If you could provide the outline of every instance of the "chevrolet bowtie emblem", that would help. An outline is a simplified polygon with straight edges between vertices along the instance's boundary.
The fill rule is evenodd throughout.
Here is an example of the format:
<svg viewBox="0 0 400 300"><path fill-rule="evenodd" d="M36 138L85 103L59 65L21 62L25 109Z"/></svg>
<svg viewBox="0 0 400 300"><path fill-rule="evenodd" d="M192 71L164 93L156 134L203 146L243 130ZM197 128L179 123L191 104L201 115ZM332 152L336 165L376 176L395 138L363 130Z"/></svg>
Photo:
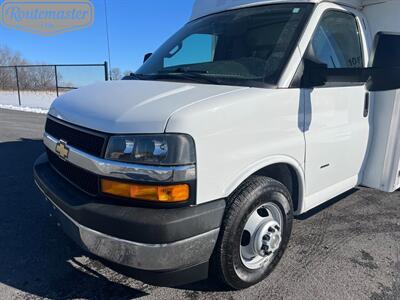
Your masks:
<svg viewBox="0 0 400 300"><path fill-rule="evenodd" d="M57 144L55 150L57 154L58 154L61 159L66 160L68 158L69 152L69 148L67 146L67 142L60 140Z"/></svg>

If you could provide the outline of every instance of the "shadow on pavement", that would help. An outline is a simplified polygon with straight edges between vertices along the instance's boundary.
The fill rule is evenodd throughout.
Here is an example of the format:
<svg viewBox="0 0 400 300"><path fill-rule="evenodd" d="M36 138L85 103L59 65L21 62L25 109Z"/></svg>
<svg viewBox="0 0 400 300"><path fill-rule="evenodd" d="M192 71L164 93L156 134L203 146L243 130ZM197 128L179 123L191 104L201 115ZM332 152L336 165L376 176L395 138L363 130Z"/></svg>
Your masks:
<svg viewBox="0 0 400 300"><path fill-rule="evenodd" d="M44 151L41 140L24 140L0 143L0 271L0 283L14 288L23 292L46 298L59 299L84 298L89 299L130 299L147 295L144 292L116 282L122 276L113 272L98 263L86 259L87 254L68 239L56 225L56 222L49 217L47 203L37 189L32 179L32 167L35 159ZM104 272L108 272L106 277Z"/></svg>
<svg viewBox="0 0 400 300"><path fill-rule="evenodd" d="M301 220L305 220L310 218L318 214L328 208L336 204L342 200L343 200L355 193L359 191L359 189L355 188L352 189L336 197L309 211L299 216L296 216L296 219Z"/></svg>

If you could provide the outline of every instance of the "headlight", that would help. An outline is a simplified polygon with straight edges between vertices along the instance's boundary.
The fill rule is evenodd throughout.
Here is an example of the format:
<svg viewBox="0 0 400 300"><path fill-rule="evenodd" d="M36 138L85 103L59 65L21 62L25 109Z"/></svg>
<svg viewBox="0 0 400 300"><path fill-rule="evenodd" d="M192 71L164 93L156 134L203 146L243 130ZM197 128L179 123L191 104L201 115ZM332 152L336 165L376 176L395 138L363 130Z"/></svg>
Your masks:
<svg viewBox="0 0 400 300"><path fill-rule="evenodd" d="M130 163L156 165L166 165L170 166L194 164L196 160L195 157L195 148L193 139L190 136L182 134L161 134L157 135L135 135L113 136L110 139L107 148L105 157L106 159Z"/></svg>

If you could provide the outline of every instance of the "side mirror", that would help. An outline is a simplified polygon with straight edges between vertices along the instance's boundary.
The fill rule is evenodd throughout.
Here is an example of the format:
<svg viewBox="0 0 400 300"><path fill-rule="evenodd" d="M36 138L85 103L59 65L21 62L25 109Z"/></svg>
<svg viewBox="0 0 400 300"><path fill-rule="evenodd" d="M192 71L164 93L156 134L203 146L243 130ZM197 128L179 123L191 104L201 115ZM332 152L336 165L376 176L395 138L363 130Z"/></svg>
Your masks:
<svg viewBox="0 0 400 300"><path fill-rule="evenodd" d="M367 87L368 91L382 91L400 89L400 34L380 32L375 36L374 46L374 50L371 55L370 64L369 69L368 67L369 78L367 82Z"/></svg>
<svg viewBox="0 0 400 300"><path fill-rule="evenodd" d="M152 53L149 53L145 54L143 62L144 64L152 55Z"/></svg>
<svg viewBox="0 0 400 300"><path fill-rule="evenodd" d="M302 76L300 85L304 88L311 88L325 85L327 81L327 76L328 66L325 64L316 61L312 59L307 58L303 60L303 74Z"/></svg>
<svg viewBox="0 0 400 300"><path fill-rule="evenodd" d="M304 68L300 86L303 88L311 88L323 86L329 83L360 83L364 84L368 80L368 75L367 71L370 69L362 68L334 68L330 69L327 65L316 61L312 59L307 58L303 60L303 68Z"/></svg>
<svg viewBox="0 0 400 300"><path fill-rule="evenodd" d="M318 62L312 59L307 58L303 60L303 69L300 86L304 88L310 88L322 86L329 82L342 83L366 83L366 87L368 91L382 91L400 89L400 34L392 33L379 32L376 36L374 44L374 49L371 55L369 68L336 68L330 69L324 64Z"/></svg>

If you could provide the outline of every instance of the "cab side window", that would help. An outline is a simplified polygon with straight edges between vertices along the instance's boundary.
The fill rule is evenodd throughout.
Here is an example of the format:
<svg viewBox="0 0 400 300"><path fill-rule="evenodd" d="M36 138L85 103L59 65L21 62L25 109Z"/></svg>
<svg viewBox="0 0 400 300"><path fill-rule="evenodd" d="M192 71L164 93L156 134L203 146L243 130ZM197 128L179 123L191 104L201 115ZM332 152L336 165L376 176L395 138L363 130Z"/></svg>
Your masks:
<svg viewBox="0 0 400 300"><path fill-rule="evenodd" d="M328 68L363 68L363 59L360 32L355 17L348 13L337 11L328 11L322 18L315 32L311 42L307 50L307 56L328 65Z"/></svg>

